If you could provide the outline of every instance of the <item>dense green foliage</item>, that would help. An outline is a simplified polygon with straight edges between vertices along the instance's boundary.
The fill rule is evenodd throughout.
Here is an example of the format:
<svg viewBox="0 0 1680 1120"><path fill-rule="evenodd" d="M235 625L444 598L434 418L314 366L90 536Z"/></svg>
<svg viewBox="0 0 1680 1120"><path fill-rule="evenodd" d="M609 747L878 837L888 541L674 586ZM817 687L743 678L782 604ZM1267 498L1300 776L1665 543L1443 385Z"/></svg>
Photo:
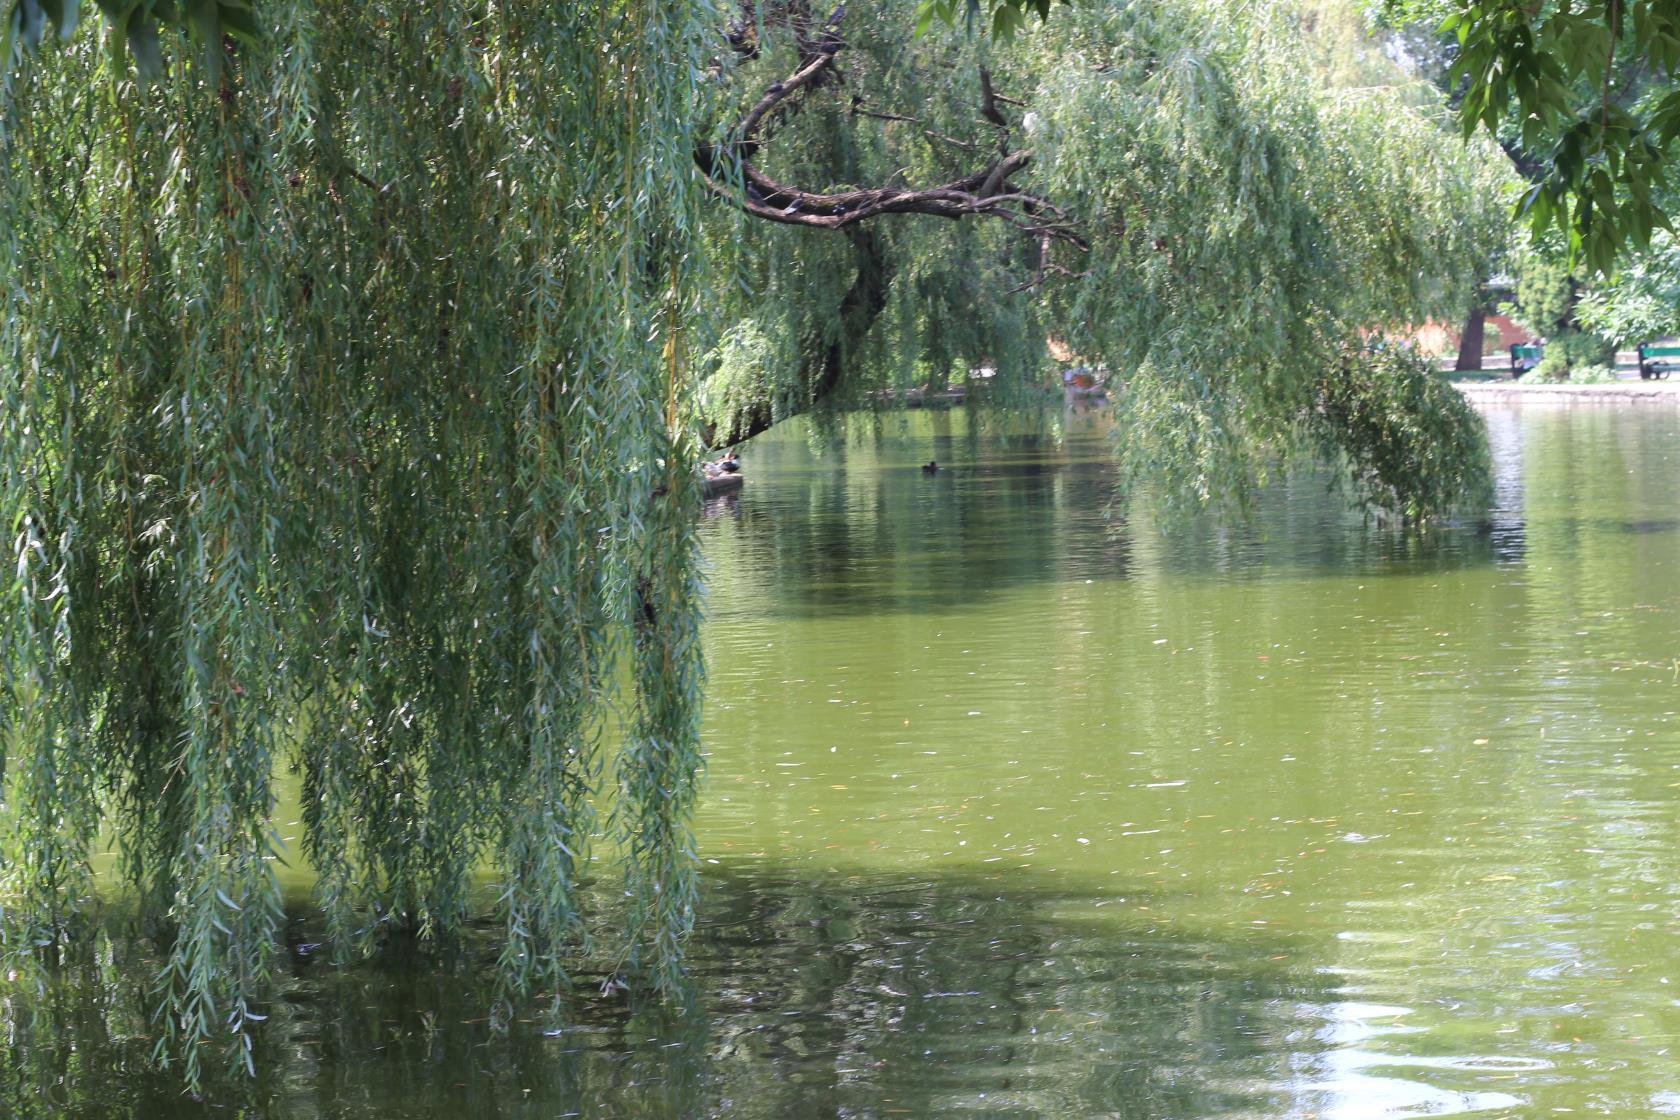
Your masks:
<svg viewBox="0 0 1680 1120"><path fill-rule="evenodd" d="M585 935L577 894L602 790L628 873L629 929L605 948L668 979L690 920L694 881L685 829L697 758L698 609L691 527L690 349L696 317L698 196L687 170L710 25L702 8L662 2L599 6L273 3L262 4L262 33L210 64L166 24L167 72L148 86L104 70L92 32L21 62L0 121L0 512L11 548L0 590L0 739L6 763L7 938L21 952L75 935L90 888L89 844L107 834L165 952L157 1053L198 1062L204 1041L230 1039L244 1056L281 919L272 813L281 772L302 776L303 842L337 953L350 954L397 930L446 941L466 918L474 867L491 865L499 881L505 992L554 991Z"/></svg>
<svg viewBox="0 0 1680 1120"><path fill-rule="evenodd" d="M1601 379L1613 375L1612 345L1633 347L1680 331L1680 256L1674 252L1673 218L1680 213L1680 177L1676 173L1680 124L1680 7L1663 0L1595 0L1585 3L1517 3L1512 0L1387 0L1384 19L1410 36L1407 53L1457 98L1466 134L1480 127L1497 136L1532 183L1518 208L1531 218L1532 246L1516 253L1520 277L1549 271L1568 294L1544 302L1518 291L1518 313L1551 341L1536 376L1546 379ZM1566 298L1568 310L1562 316L1535 307Z"/></svg>
<svg viewBox="0 0 1680 1120"><path fill-rule="evenodd" d="M1671 233L1656 234L1650 250L1624 261L1612 277L1587 291L1577 306L1577 315L1581 322L1627 348L1680 334L1680 241Z"/></svg>
<svg viewBox="0 0 1680 1120"><path fill-rule="evenodd" d="M1602 335L1581 328L1576 317L1580 286L1557 251L1515 250L1510 261L1515 280L1514 300L1503 309L1536 336L1544 340L1544 355L1529 376L1543 382L1607 380L1613 374L1614 349Z"/></svg>
<svg viewBox="0 0 1680 1120"><path fill-rule="evenodd" d="M1058 242L1050 254L1063 273L1042 274L1039 242L1000 220L891 220L842 236L767 224L724 232L747 241L747 273L710 401L720 426L756 392L784 414L805 406L831 339L849 348L842 397L856 403L883 389L997 371L986 387L1043 383L1048 335L1128 386L1119 403L1129 422L1119 451L1132 481L1177 502L1239 501L1289 452L1332 447L1361 463L1393 462L1358 443L1376 429L1344 426L1321 407L1325 374L1370 361L1362 335L1434 317L1459 319L1506 236L1509 166L1489 144L1463 148L1433 91L1387 67L1388 84L1371 84L1373 63L1338 68L1360 84L1336 85L1311 11L1190 2L1072 6L1029 34L998 41L934 22L918 38L908 0L850 5L847 26L871 28L844 53L845 82L807 93L758 158L776 181L827 186L941 182L1005 141L1032 149L1021 186L1068 209L1092 243L1088 254ZM1386 414L1388 431L1430 429L1454 464L1422 459L1363 496L1421 513L1439 513L1461 498L1481 453L1479 422L1463 410L1437 411L1438 399L1400 391L1398 379L1349 371L1341 375L1370 396L1358 411ZM791 34L771 26L764 55L732 73L744 101L796 66ZM1003 127L981 117L983 66L997 89L1019 101ZM853 288L873 275L882 309L858 330Z"/></svg>
<svg viewBox="0 0 1680 1120"><path fill-rule="evenodd" d="M1465 430L1479 430L1480 419L1466 398L1434 372L1432 360L1407 347L1379 341L1347 356L1341 371L1323 378L1315 411L1319 420L1313 427L1323 459L1343 466L1357 492L1380 511L1413 520L1441 514L1441 495L1483 494L1487 488L1490 466L1484 445L1477 443L1466 449L1461 444Z"/></svg>
<svg viewBox="0 0 1680 1120"><path fill-rule="evenodd" d="M1540 254L1525 254L1517 257L1514 262L1515 284L1515 301L1512 310L1516 320L1537 335L1550 336L1566 328L1571 321L1575 299L1575 284L1566 267Z"/></svg>
<svg viewBox="0 0 1680 1120"><path fill-rule="evenodd" d="M1626 348L1680 335L1680 238L1672 231L1658 231L1645 250L1625 254L1612 274L1595 279L1575 306L1578 321ZM1660 196L1660 201L1672 212L1680 212L1680 181L1675 181Z"/></svg>
<svg viewBox="0 0 1680 1120"><path fill-rule="evenodd" d="M177 46L189 47L197 64L211 71L220 71L225 37L247 43L257 40L260 32L249 0L94 0L106 20L106 39L113 60L119 68L131 58L142 79L153 80L163 73L162 41L165 36L175 37ZM19 56L32 51L51 38L68 40L80 25L81 0L14 0L0 9L0 82L6 82Z"/></svg>
<svg viewBox="0 0 1680 1120"><path fill-rule="evenodd" d="M1600 334L1591 330L1569 329L1548 340L1541 360L1530 376L1539 381L1599 382L1612 380L1614 376L1615 356L1613 343Z"/></svg>
<svg viewBox="0 0 1680 1120"><path fill-rule="evenodd" d="M1481 127L1500 135L1537 180L1521 204L1538 238L1554 228L1567 239L1569 255L1597 273L1610 272L1621 249L1646 250L1656 229L1669 229L1677 212L1673 201L1675 145L1680 134L1680 7L1672 0L1387 0L1383 8L1388 21L1431 25L1449 40L1443 82L1456 93L1466 136Z"/></svg>

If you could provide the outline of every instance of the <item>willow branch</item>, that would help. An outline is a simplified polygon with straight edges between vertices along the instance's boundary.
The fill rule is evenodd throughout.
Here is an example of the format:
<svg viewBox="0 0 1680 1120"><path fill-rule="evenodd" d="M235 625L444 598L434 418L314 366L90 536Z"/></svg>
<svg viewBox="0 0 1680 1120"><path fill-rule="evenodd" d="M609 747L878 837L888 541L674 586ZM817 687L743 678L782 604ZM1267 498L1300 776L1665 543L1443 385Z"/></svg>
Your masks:
<svg viewBox="0 0 1680 1120"><path fill-rule="evenodd" d="M1031 279L1009 290L1010 295L1035 289L1043 285L1050 274L1075 279L1080 279L1089 276L1089 272L1075 272L1054 262L1051 257L1051 238L1045 233L1040 232L1038 260L1034 275Z"/></svg>
<svg viewBox="0 0 1680 1120"><path fill-rule="evenodd" d="M695 158L711 191L754 217L783 224L838 231L886 214L921 214L957 220L974 216L995 217L1039 237L1047 237L1088 251L1089 243L1064 211L1046 199L1013 186L1009 180L1027 169L1034 155L1030 149L1005 150L981 169L939 185L920 188L880 187L837 192L812 191L771 179L754 165L766 129L796 96L822 82L846 44L837 31L843 7L827 19L816 36L800 35L800 66L785 79L771 84L741 119L729 144L697 151ZM982 72L983 114L1007 134L1007 125L997 104L1021 104L994 91L989 73ZM916 118L861 110L852 110L873 118L921 124ZM720 180L723 169L738 166L744 190Z"/></svg>

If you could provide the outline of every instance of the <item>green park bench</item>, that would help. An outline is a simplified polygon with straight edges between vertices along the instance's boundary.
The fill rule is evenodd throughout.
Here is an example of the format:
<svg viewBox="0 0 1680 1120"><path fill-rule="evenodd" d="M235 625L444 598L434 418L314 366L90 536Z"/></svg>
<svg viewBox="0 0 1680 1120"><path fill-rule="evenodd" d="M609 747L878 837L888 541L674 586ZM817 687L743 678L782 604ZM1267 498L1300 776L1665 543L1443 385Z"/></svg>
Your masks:
<svg viewBox="0 0 1680 1120"><path fill-rule="evenodd" d="M1510 361L1511 377L1516 378L1538 366L1543 354L1543 346L1539 344L1520 344L1510 346Z"/></svg>
<svg viewBox="0 0 1680 1120"><path fill-rule="evenodd" d="M1638 347L1640 379L1661 379L1667 377L1670 373L1680 369L1680 345L1665 345L1643 344Z"/></svg>

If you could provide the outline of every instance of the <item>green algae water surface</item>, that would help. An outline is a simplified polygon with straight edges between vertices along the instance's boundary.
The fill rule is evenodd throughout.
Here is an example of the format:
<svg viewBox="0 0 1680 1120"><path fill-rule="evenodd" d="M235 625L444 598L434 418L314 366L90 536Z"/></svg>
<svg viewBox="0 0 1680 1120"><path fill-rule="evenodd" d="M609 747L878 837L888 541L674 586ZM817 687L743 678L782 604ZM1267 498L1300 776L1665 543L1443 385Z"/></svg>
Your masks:
<svg viewBox="0 0 1680 1120"><path fill-rule="evenodd" d="M1499 494L1492 522L1412 537L1371 528L1313 476L1274 486L1245 525L1112 523L1108 420L1100 410L1004 424L954 411L855 421L837 435L790 423L748 446L743 493L709 506L703 536L711 570L707 787L697 827L706 880L690 1014L656 1013L581 989L564 1030L517 1013L505 1037L492 1031L485 971L400 960L337 971L316 959L307 922L295 928L285 995L266 1031L257 1079L238 1097L188 1100L147 1066L149 1024L127 995L120 952L39 992L5 991L0 1023L8 1032L0 1110L22 1117L873 1117L1371 1118L1680 1115L1680 409L1529 406L1489 412Z"/></svg>

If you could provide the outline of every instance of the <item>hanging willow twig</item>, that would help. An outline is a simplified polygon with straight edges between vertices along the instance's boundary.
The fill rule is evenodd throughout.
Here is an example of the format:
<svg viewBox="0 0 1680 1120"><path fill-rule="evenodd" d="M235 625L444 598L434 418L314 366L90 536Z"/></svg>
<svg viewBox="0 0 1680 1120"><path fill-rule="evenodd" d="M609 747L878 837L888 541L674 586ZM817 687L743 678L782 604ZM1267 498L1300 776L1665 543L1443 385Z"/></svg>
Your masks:
<svg viewBox="0 0 1680 1120"><path fill-rule="evenodd" d="M673 0L607 5L266 2L256 9L228 1L144 9L116 32L150 82L111 79L92 30L23 56L0 96L0 509L10 553L0 572L0 749L4 749L6 939L14 961L82 940L92 838L111 834L164 960L156 997L158 1059L183 1061L190 1081L225 1041L233 1064L249 1068L281 915L273 820L280 773L301 774L302 840L336 956L348 958L393 935L447 943L468 920L476 867L495 871L504 1000L560 989L594 941L666 990L679 981L695 883L687 823L698 765L699 611L689 505L649 501L656 487L678 493L695 473L689 340L706 336L695 306L708 264L698 233L704 194L691 172L708 35L705 13ZM611 802L630 890L603 935L581 898L598 798ZM622 750L606 764L607 732L631 712ZM228 39L208 19L261 19ZM88 169L64 190L63 168Z"/></svg>

